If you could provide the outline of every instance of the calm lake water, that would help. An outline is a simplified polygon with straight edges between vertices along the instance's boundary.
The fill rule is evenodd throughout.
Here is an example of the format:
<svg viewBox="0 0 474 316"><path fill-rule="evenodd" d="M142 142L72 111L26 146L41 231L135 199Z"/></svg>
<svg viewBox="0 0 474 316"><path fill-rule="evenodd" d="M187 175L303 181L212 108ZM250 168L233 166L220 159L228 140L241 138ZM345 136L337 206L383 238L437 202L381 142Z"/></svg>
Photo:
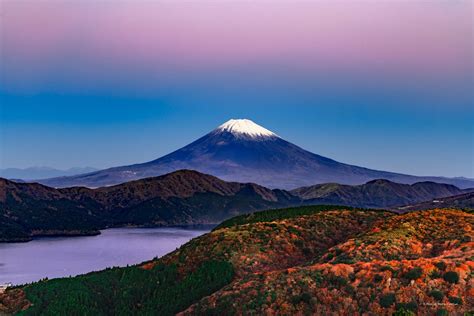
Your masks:
<svg viewBox="0 0 474 316"><path fill-rule="evenodd" d="M17 285L37 281L45 277L53 278L77 275L99 270L113 266L124 266L139 263L156 257L160 257L174 250L186 242L211 230L211 227L192 227L188 228L124 228L103 230L101 235L85 237L67 237L41 238L25 243L0 243L0 284L10 282Z"/></svg>

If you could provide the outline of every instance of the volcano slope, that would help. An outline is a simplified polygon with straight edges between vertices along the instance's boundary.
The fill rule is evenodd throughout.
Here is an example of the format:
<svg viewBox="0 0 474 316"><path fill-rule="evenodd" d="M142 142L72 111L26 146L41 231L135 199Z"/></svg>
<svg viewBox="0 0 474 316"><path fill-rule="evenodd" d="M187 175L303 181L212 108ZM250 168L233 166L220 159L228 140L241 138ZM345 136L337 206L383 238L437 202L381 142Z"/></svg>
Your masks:
<svg viewBox="0 0 474 316"><path fill-rule="evenodd" d="M396 182L410 184L422 181L430 181L451 184L463 189L474 187L473 179L434 177L421 177L370 169L340 162L308 151L280 137L276 134L248 119L233 119L226 122L195 141L167 155L152 161L126 166L115 167L75 176L46 179L38 181L45 185L58 188L78 186L84 186L94 188L114 185L140 179L159 176L179 170L186 169L194 170L215 176L225 181L238 182L252 182L269 188L290 189L324 183L336 183L352 185L361 184L377 179L384 179Z"/></svg>
<svg viewBox="0 0 474 316"><path fill-rule="evenodd" d="M133 267L112 269L73 278L47 281L8 291L0 299L4 311L13 312L23 308L23 315L54 314L109 315L113 314L250 315L438 315L462 315L474 309L474 281L472 274L474 267L473 231L474 215L456 210L434 210L414 212L401 215L383 211L349 209L319 206L267 211L239 217L224 222L212 232L191 241L169 255Z"/></svg>

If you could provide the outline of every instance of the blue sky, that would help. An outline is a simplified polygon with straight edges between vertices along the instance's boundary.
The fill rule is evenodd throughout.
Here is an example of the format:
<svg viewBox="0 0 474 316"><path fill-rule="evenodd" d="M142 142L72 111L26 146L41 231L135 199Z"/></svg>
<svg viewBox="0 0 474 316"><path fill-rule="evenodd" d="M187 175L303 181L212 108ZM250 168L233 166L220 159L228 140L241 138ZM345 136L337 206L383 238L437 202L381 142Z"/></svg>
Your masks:
<svg viewBox="0 0 474 316"><path fill-rule="evenodd" d="M474 113L473 109L422 106L414 107L380 106L367 100L356 105L355 99L345 100L328 98L322 101L313 103L290 96L285 100L256 95L253 101L247 96L228 98L228 90L219 98L219 93L203 96L191 95L186 98L179 92L175 98L153 98L63 95L52 94L23 96L1 95L1 111L0 146L2 167L24 167L41 165L63 168L78 166L91 166L100 168L149 161L181 147L203 135L230 118L249 118L296 144L313 152L344 162L372 168L422 175L462 176L473 177L473 129Z"/></svg>
<svg viewBox="0 0 474 316"><path fill-rule="evenodd" d="M305 149L344 162L371 168L419 175L474 176L474 59L472 1L413 0L409 1L284 1L178 1L88 1L27 0L2 2L0 48L0 167L25 167L42 165L60 168L87 166L102 168L152 160L186 145L231 118L249 118Z"/></svg>

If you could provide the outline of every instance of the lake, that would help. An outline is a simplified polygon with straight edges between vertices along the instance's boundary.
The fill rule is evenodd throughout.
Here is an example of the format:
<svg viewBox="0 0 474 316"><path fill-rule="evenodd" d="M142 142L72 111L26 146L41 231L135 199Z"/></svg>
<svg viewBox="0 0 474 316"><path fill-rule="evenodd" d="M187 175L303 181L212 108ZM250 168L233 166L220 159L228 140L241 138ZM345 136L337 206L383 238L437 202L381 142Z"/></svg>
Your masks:
<svg viewBox="0 0 474 316"><path fill-rule="evenodd" d="M46 277L53 278L73 276L103 269L114 266L125 266L139 263L156 257L160 257L174 250L190 240L212 230L208 225L199 227L177 228L125 228L109 229L101 231L101 235L82 237L61 237L41 238L25 243L0 243L0 285L9 282L15 285L29 283Z"/></svg>

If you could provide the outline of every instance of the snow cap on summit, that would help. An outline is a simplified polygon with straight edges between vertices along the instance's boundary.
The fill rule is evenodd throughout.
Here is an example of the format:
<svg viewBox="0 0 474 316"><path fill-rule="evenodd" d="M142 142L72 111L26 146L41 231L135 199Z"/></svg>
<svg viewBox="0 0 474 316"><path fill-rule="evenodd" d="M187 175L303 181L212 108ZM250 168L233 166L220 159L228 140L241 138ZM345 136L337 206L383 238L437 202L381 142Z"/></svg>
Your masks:
<svg viewBox="0 0 474 316"><path fill-rule="evenodd" d="M217 131L223 132L227 132L231 133L235 135L244 135L249 136L253 138L270 137L278 137L276 134L259 125L248 119L231 119L218 127Z"/></svg>

